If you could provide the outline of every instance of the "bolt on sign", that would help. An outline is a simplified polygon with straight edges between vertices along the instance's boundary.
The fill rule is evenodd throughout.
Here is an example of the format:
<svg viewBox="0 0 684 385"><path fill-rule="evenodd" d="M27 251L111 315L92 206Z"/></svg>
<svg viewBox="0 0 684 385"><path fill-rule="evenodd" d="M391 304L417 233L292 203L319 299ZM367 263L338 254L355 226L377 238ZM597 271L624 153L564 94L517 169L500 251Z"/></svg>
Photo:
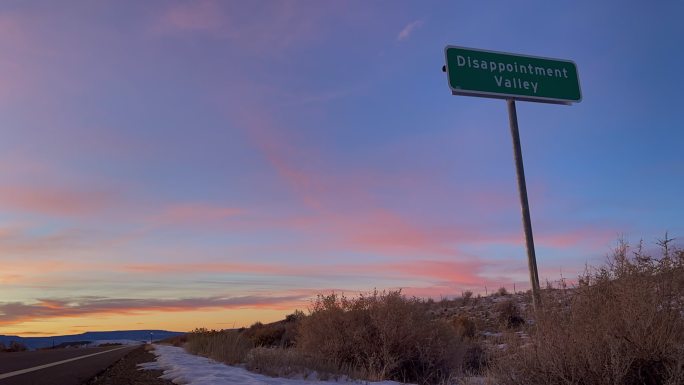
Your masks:
<svg viewBox="0 0 684 385"><path fill-rule="evenodd" d="M576 63L572 61L506 53L453 46L447 46L445 50L446 62L446 69L449 85L454 95L465 95L561 104L568 104L581 101L581 93Z"/></svg>

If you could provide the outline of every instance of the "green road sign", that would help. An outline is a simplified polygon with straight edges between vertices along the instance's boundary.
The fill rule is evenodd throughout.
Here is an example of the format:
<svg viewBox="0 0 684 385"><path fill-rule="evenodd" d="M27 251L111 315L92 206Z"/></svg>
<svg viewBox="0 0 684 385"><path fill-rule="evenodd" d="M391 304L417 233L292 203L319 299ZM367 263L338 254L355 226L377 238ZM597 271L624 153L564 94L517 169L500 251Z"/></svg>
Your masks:
<svg viewBox="0 0 684 385"><path fill-rule="evenodd" d="M576 64L571 61L505 53L452 46L447 46L445 50L446 62L446 70L450 87L453 94L553 103L568 104L581 101L581 93Z"/></svg>

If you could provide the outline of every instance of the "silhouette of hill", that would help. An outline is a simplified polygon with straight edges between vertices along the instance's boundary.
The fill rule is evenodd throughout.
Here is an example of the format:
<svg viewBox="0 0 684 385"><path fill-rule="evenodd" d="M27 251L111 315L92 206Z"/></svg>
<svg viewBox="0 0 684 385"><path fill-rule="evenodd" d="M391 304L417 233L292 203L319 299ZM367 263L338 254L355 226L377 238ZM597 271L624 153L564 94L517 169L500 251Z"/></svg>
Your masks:
<svg viewBox="0 0 684 385"><path fill-rule="evenodd" d="M167 338L184 334L186 333L162 330L129 330L125 331L110 331L88 332L80 334L43 337L23 337L7 335L0 335L0 342L7 346L12 341L20 342L32 350L48 347L51 347L66 343L73 342L85 341L89 342L101 340L128 340L147 341L151 339L157 341Z"/></svg>

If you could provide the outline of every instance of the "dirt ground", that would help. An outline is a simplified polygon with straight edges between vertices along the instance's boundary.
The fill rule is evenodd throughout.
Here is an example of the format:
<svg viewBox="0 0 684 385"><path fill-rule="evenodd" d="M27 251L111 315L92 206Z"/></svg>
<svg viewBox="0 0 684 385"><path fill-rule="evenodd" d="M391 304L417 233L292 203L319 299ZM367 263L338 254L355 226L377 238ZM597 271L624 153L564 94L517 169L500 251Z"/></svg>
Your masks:
<svg viewBox="0 0 684 385"><path fill-rule="evenodd" d="M139 347L118 361L99 375L82 385L175 385L167 380L163 380L158 377L162 375L162 371L156 370L139 370L136 364L154 361L155 355L145 350L144 346Z"/></svg>

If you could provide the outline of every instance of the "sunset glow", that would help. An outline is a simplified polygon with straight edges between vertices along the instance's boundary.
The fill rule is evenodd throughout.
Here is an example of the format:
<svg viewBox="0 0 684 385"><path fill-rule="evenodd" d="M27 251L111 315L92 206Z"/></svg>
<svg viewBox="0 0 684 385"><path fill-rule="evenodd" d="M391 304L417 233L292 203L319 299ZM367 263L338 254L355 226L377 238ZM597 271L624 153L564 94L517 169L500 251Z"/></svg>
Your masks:
<svg viewBox="0 0 684 385"><path fill-rule="evenodd" d="M510 2L223 1L219 0L78 2L11 1L0 3L0 334L28 336L71 334L94 330L228 328L278 320L297 309L305 310L318 293L353 293L400 288L406 294L437 299L500 288L528 290L529 282L506 106L503 100L452 96L444 72L444 47L448 44L569 59L577 62L584 100L572 107L518 102L518 115L541 281L573 278L588 265L601 263L619 236L651 245L665 233L684 238L684 132L681 128L682 79L672 77L683 61L684 7L681 2L604 4L585 2L524 7ZM657 61L658 71L643 72Z"/></svg>

